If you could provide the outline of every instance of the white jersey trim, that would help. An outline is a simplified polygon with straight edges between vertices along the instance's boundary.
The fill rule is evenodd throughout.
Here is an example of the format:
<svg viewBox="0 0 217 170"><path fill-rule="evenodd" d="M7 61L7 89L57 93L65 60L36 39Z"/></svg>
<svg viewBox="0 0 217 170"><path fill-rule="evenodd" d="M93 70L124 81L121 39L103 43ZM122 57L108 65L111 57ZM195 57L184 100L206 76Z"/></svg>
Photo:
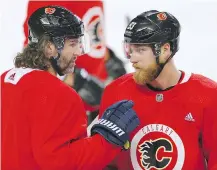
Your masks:
<svg viewBox="0 0 217 170"><path fill-rule="evenodd" d="M14 68L9 71L8 72L5 77L4 80L5 83L10 83L15 85L19 82L22 77L31 72L35 70L39 70L38 69L26 68Z"/></svg>
<svg viewBox="0 0 217 170"><path fill-rule="evenodd" d="M178 84L182 84L188 82L192 75L192 73L185 73L184 77L180 83Z"/></svg>
<svg viewBox="0 0 217 170"><path fill-rule="evenodd" d="M93 125L98 123L99 118L99 114L91 123L87 128L87 136L90 137L91 135L91 129Z"/></svg>

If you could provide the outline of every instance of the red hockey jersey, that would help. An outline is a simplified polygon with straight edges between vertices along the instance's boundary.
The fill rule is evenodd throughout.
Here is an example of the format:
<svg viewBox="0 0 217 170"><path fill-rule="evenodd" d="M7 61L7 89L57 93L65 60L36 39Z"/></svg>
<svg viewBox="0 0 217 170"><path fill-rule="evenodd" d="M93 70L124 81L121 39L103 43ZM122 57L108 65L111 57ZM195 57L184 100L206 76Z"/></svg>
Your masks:
<svg viewBox="0 0 217 170"><path fill-rule="evenodd" d="M119 100L126 99L134 100L134 108L139 117L141 124L131 137L131 149L127 152L123 152L111 163L119 169L117 170L160 170L203 170L208 169L212 170L217 169L217 83L203 76L194 74L184 74L179 84L167 91L152 91L146 86L140 86L135 83L131 74L126 75L115 81L105 89L100 110L100 115L105 110L107 106Z"/></svg>
<svg viewBox="0 0 217 170"><path fill-rule="evenodd" d="M95 169L100 170L114 158L116 154L120 152L120 149L109 143L100 135L95 135L90 138L85 138L87 125L86 116L82 100L74 90L63 83L56 77L45 71L34 70L26 68L15 68L5 73L1 77L1 102L2 110L1 146L2 170L86 170Z"/></svg>

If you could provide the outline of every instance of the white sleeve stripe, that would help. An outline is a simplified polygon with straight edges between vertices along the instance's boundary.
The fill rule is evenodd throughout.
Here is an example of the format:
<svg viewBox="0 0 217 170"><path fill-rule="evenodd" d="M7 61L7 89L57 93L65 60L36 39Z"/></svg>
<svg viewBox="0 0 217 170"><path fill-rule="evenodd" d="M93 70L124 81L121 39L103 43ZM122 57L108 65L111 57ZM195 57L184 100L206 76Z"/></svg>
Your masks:
<svg viewBox="0 0 217 170"><path fill-rule="evenodd" d="M99 114L91 123L87 128L87 136L90 137L91 133L90 131L93 125L96 124L99 118Z"/></svg>

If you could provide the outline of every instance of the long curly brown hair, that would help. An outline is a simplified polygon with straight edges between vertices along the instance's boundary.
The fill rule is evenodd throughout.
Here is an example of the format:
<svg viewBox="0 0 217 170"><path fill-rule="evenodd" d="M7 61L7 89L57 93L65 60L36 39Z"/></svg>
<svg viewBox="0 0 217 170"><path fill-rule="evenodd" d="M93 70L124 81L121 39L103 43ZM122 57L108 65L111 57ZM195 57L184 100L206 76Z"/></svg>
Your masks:
<svg viewBox="0 0 217 170"><path fill-rule="evenodd" d="M48 42L51 42L51 38L49 36L45 35L40 38L38 43L33 43L33 42L29 44L24 48L22 52L17 54L17 55L14 59L14 63L15 67L19 68L20 67L37 69L46 70L49 68L49 60L45 55L45 48Z"/></svg>

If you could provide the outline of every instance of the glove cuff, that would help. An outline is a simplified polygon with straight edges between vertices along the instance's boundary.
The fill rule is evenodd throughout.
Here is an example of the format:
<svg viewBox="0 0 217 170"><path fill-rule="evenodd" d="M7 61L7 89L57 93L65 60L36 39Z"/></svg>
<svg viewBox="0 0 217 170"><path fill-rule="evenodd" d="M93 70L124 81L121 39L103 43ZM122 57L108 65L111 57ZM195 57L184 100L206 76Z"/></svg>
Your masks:
<svg viewBox="0 0 217 170"><path fill-rule="evenodd" d="M91 135L96 134L94 133L99 133L101 135L109 142L116 145L121 146L128 149L127 145L125 146L124 146L129 140L128 134L127 134L121 129L116 125L114 123L112 126L108 126L109 124L104 125L102 124L97 124L93 125L93 126L91 130Z"/></svg>

